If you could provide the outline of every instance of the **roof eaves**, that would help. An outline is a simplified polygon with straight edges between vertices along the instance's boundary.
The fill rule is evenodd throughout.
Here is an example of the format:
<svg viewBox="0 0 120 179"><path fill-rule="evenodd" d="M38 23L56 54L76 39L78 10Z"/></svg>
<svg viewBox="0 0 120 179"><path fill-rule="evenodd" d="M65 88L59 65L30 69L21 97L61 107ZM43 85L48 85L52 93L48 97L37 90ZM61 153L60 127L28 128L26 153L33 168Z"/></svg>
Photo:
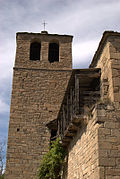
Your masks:
<svg viewBox="0 0 120 179"><path fill-rule="evenodd" d="M110 36L120 36L120 33L119 32L109 31L105 31L103 34L102 38L98 46L97 50L94 55L91 63L89 67L90 68L96 67L95 66L98 60L98 58L102 51L106 42L107 38Z"/></svg>

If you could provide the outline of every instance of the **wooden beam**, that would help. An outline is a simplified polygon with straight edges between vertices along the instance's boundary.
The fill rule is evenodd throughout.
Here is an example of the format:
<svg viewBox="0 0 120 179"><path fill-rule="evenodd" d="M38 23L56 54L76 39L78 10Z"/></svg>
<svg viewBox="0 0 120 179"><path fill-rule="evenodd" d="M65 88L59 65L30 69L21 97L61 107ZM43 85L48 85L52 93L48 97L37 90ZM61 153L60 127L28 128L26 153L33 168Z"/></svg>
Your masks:
<svg viewBox="0 0 120 179"><path fill-rule="evenodd" d="M63 103L62 109L62 113L63 119L62 117L63 121L63 130L64 132L66 128L66 124L65 111L65 107Z"/></svg>
<svg viewBox="0 0 120 179"><path fill-rule="evenodd" d="M72 120L73 108L73 97L72 88L70 88L70 120Z"/></svg>
<svg viewBox="0 0 120 179"><path fill-rule="evenodd" d="M79 77L78 79L77 75L75 75L75 99L76 103L75 101L76 105L75 104L76 108L75 106L76 109L76 114L79 114Z"/></svg>
<svg viewBox="0 0 120 179"><path fill-rule="evenodd" d="M89 71L85 73L83 72L82 72L78 74L75 75L79 78L85 79L86 78L99 78L101 74L99 70L99 72L91 71L93 72Z"/></svg>

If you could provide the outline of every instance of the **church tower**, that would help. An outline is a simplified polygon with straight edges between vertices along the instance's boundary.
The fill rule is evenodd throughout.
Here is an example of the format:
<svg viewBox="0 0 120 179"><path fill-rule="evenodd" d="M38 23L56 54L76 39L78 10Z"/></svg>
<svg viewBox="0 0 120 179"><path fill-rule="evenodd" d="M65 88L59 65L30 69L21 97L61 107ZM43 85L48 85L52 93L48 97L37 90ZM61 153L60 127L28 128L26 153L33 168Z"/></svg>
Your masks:
<svg viewBox="0 0 120 179"><path fill-rule="evenodd" d="M58 113L71 75L72 69L72 36L66 35L50 34L45 31L40 32L42 33L33 33L21 32L17 33L16 38L17 43L16 52L16 56L13 76L12 93L11 101L10 118L9 125L8 142L7 151L6 174L6 179L33 179L35 176L41 160L43 155L47 152L50 144L50 138L55 135L55 129L49 129L46 125L57 118Z"/></svg>

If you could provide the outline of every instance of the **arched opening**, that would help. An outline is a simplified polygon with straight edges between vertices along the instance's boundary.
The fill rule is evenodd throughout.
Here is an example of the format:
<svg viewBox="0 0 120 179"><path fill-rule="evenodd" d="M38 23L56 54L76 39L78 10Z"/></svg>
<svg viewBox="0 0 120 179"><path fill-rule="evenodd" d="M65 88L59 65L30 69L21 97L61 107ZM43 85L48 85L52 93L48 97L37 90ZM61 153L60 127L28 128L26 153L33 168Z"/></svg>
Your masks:
<svg viewBox="0 0 120 179"><path fill-rule="evenodd" d="M32 44L31 42L30 51L30 60L40 60L40 56L41 44L37 42L33 42Z"/></svg>
<svg viewBox="0 0 120 179"><path fill-rule="evenodd" d="M56 43L50 43L49 46L49 55L48 59L50 63L57 61L59 61L59 45Z"/></svg>

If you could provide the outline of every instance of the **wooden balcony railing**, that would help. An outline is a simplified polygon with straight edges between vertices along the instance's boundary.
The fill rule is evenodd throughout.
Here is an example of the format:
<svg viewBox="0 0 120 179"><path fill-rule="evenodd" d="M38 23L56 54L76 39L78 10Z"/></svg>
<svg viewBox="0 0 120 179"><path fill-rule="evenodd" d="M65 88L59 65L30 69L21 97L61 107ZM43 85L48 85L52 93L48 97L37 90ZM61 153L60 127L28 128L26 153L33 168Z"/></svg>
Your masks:
<svg viewBox="0 0 120 179"><path fill-rule="evenodd" d="M96 69L89 69L77 70L73 70L73 73L65 95L62 103L61 108L59 112L58 119L58 134L61 136L63 144L67 144L73 137L80 126L85 117L85 115L89 113L93 105L95 105L96 101L99 100L100 96L100 69L94 68Z"/></svg>

